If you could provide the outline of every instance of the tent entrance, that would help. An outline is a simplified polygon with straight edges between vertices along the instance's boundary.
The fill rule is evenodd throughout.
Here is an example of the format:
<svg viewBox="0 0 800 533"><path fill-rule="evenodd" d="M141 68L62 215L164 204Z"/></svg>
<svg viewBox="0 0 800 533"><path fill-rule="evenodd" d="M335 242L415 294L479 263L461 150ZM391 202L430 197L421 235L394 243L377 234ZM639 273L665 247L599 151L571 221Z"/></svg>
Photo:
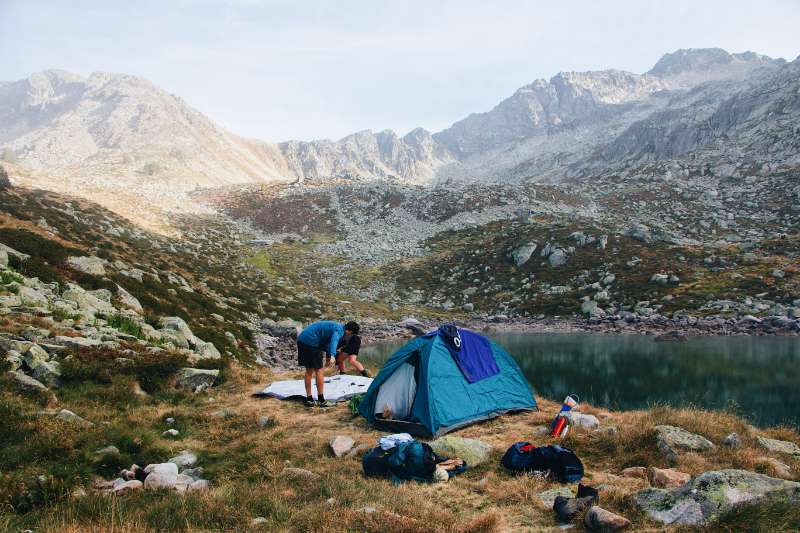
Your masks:
<svg viewBox="0 0 800 533"><path fill-rule="evenodd" d="M419 362L419 355L416 351L409 359L395 370L392 374L380 387L377 394L374 410L376 417L388 420L402 421L410 418L417 391L417 369Z"/></svg>

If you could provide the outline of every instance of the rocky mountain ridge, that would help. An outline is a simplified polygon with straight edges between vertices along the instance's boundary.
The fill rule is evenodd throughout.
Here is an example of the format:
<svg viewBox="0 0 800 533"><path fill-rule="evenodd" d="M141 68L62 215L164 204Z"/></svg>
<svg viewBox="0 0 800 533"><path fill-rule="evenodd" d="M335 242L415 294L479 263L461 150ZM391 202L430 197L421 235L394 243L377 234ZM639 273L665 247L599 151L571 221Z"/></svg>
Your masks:
<svg viewBox="0 0 800 533"><path fill-rule="evenodd" d="M69 180L65 188L85 192L95 188L109 190L122 185L148 196L182 193L196 188L255 182L342 179L386 179L426 184L449 179L516 181L523 179L555 181L607 171L629 171L649 161L687 157L704 158L703 149L710 144L718 147L708 157L718 163L719 147L744 120L763 124L737 151L758 160L766 141L771 145L770 164L791 158L792 143L773 144L775 137L787 141L786 123L795 119L797 62L789 64L752 53L731 54L719 49L679 50L665 56L644 75L616 70L577 73L567 72L526 85L488 112L473 114L437 134L418 128L401 137L389 130L358 132L339 140L295 141L273 143L244 139L221 128L178 98L137 77L96 72L86 78L61 71L44 71L24 80L0 84L0 156L26 169L16 178L20 183L60 185L55 177ZM40 178L25 180L27 171ZM185 201L182 197L172 202L179 207ZM739 115L745 105L751 116Z"/></svg>

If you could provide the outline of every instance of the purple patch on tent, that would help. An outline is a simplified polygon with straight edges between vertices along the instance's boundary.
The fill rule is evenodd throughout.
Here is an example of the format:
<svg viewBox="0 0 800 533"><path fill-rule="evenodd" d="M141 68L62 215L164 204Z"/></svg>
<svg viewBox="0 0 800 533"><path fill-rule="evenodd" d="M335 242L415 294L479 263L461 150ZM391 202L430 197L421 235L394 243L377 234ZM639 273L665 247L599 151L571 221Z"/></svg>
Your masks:
<svg viewBox="0 0 800 533"><path fill-rule="evenodd" d="M432 336L437 334L441 337L468 383L473 383L498 374L499 370L489 340L481 335L472 331L464 329L459 329L451 325L445 325L425 336Z"/></svg>

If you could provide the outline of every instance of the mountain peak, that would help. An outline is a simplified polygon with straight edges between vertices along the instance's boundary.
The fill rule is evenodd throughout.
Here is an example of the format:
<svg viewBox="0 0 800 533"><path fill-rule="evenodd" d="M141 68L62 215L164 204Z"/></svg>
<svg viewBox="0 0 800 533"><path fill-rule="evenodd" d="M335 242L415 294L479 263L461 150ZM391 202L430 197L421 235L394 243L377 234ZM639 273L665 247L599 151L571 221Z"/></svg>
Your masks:
<svg viewBox="0 0 800 533"><path fill-rule="evenodd" d="M693 49L680 49L664 55L647 74L662 77L667 77L682 74L689 71L706 71L736 63L745 64L756 66L772 63L776 61L767 56L748 51L736 54L732 54L720 48L711 48Z"/></svg>

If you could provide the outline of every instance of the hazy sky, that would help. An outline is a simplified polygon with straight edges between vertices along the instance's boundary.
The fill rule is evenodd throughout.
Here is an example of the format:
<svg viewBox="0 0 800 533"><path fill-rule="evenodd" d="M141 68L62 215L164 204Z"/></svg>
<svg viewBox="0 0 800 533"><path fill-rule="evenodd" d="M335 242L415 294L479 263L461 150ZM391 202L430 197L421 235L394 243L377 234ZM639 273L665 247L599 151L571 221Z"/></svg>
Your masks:
<svg viewBox="0 0 800 533"><path fill-rule="evenodd" d="M336 138L358 130L392 128L403 134L419 125L436 132L472 112L487 110L525 84L561 71L616 68L646 72L663 54L681 48L720 47L737 52L748 50L793 60L800 52L800 0L631 0L511 1L461 0L391 1L171 0L0 0L0 80L16 80L50 67L86 74L99 70L141 75L175 94L236 133L268 140Z"/></svg>

